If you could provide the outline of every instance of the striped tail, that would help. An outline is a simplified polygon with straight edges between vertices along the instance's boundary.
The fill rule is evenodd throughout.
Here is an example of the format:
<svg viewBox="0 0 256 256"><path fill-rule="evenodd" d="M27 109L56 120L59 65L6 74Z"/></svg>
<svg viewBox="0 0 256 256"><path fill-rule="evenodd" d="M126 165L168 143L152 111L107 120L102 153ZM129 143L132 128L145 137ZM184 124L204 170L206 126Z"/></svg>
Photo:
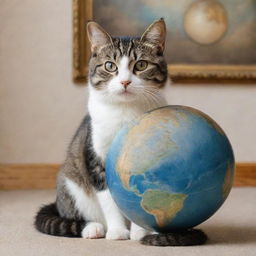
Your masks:
<svg viewBox="0 0 256 256"><path fill-rule="evenodd" d="M169 233L155 234L147 235L142 238L140 242L145 245L160 246L185 246L200 245L204 244L207 240L207 236L202 230L198 229L187 229L189 230L178 231Z"/></svg>
<svg viewBox="0 0 256 256"><path fill-rule="evenodd" d="M81 237L81 232L85 225L85 221L81 220L76 220L64 218L60 216L56 207L56 203L51 203L53 204L46 205L41 208L36 215L34 224L37 230L43 233L44 233L55 236L74 237Z"/></svg>

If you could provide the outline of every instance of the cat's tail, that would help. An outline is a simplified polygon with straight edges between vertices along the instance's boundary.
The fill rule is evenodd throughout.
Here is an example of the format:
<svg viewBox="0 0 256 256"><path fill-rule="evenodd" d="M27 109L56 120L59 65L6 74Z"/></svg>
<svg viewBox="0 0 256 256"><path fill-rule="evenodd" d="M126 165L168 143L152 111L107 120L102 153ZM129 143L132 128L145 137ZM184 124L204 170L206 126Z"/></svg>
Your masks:
<svg viewBox="0 0 256 256"><path fill-rule="evenodd" d="M187 230L177 231L168 233L156 234L146 235L146 236L142 238L140 242L145 245L160 246L186 246L199 245L204 244L207 240L207 236L202 230L196 229L189 229Z"/></svg>
<svg viewBox="0 0 256 256"><path fill-rule="evenodd" d="M81 232L85 225L85 221L81 220L76 220L64 218L59 215L57 208L55 203L51 203L53 204L46 205L41 208L36 215L34 224L37 230L43 233L56 236L73 237L81 237Z"/></svg>

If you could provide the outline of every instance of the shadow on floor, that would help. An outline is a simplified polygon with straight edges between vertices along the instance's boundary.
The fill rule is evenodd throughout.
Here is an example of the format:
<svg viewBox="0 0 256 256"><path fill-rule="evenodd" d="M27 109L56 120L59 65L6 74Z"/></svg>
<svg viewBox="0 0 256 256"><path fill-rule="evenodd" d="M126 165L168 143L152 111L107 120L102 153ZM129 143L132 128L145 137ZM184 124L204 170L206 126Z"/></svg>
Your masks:
<svg viewBox="0 0 256 256"><path fill-rule="evenodd" d="M256 226L236 226L225 224L222 226L218 225L214 226L206 226L201 229L205 231L209 238L208 244L245 244L256 243Z"/></svg>

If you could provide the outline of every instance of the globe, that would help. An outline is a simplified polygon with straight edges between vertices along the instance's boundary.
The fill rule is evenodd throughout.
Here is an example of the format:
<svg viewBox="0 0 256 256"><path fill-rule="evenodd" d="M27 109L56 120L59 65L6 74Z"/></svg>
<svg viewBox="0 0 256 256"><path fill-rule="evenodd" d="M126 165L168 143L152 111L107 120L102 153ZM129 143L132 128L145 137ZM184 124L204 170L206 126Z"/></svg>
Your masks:
<svg viewBox="0 0 256 256"><path fill-rule="evenodd" d="M227 29L228 25L226 12L222 4L215 0L199 0L192 3L189 7L185 14L184 19L184 27L186 32L189 36L192 39L196 42L201 44L205 44L205 45L214 43L220 39L223 36Z"/></svg>
<svg viewBox="0 0 256 256"><path fill-rule="evenodd" d="M226 199L231 189L234 175L234 157L231 145L227 137L219 125L207 115L191 107L173 105L156 109L146 113L123 127L114 138L106 158L106 175L108 187L115 202L126 217L138 225L151 230L162 232L193 227L201 223L213 215Z"/></svg>

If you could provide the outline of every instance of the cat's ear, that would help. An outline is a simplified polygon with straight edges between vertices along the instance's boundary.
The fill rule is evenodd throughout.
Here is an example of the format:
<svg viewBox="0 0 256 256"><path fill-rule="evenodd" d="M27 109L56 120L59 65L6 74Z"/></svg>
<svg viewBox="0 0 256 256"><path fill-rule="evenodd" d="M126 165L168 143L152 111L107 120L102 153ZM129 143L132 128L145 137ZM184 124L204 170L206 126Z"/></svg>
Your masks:
<svg viewBox="0 0 256 256"><path fill-rule="evenodd" d="M93 51L102 46L108 44L112 44L112 39L110 35L98 24L95 22L91 21L87 23L87 32L89 40L91 44L91 51Z"/></svg>
<svg viewBox="0 0 256 256"><path fill-rule="evenodd" d="M153 44L151 45L155 46L162 52L164 51L166 35L166 27L165 22L163 18L160 18L162 19L156 21L149 26L143 34L141 38L141 42L146 43Z"/></svg>

